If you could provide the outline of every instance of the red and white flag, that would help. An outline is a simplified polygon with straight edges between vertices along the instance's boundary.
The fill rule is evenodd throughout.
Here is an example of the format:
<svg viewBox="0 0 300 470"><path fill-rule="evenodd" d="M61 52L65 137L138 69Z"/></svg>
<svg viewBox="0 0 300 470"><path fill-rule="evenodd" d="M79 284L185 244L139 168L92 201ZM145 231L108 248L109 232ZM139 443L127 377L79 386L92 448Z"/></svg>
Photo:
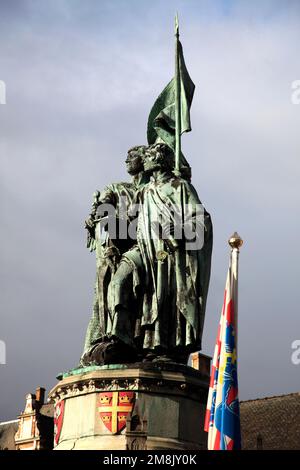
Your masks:
<svg viewBox="0 0 300 470"><path fill-rule="evenodd" d="M237 364L237 334L237 262L238 250L233 250L227 277L223 305L218 330L212 366L204 430L208 433L208 450L232 450L241 448L240 419L238 393Z"/></svg>

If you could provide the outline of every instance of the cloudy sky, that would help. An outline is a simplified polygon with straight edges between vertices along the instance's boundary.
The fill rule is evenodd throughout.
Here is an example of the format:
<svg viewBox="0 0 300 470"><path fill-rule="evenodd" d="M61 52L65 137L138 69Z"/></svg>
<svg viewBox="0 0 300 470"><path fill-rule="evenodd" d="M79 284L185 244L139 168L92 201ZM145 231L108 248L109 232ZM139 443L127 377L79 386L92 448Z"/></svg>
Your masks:
<svg viewBox="0 0 300 470"><path fill-rule="evenodd" d="M13 419L24 408L24 395L40 385L48 389L55 385L57 374L73 367L78 363L92 306L95 260L85 247L84 219L89 213L93 192L110 182L127 180L124 162L127 149L136 144L146 143L146 122L152 103L174 73L173 23L175 11L179 13L185 59L196 89L191 115L193 131L183 137L183 150L193 168L193 183L212 218L214 226L214 248L211 281L203 340L203 352L212 355L222 301L229 256L228 238L236 229L245 240L240 256L239 325L239 366L240 398L245 399L300 391L300 365L291 364L292 342L300 337L300 251L299 247L300 107L291 103L291 83L300 78L300 1L142 0L0 0L0 80L6 81L7 105L0 105L1 245L0 281L1 297L0 338L7 346L7 365L0 365L0 420Z"/></svg>

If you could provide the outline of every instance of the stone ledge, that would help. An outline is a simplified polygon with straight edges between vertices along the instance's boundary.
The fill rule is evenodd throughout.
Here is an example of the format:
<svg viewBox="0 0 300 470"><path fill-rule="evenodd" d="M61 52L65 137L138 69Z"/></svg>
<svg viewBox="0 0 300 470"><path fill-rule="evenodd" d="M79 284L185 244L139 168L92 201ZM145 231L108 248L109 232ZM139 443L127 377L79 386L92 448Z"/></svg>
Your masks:
<svg viewBox="0 0 300 470"><path fill-rule="evenodd" d="M110 366L93 366L80 369L75 369L62 375L62 379L49 393L49 400L55 403L63 399L96 392L128 390L137 392L164 393L179 396L187 396L191 399L205 398L205 394L209 384L209 377L205 376L198 371L188 366L178 364L166 363L137 363L112 367Z"/></svg>

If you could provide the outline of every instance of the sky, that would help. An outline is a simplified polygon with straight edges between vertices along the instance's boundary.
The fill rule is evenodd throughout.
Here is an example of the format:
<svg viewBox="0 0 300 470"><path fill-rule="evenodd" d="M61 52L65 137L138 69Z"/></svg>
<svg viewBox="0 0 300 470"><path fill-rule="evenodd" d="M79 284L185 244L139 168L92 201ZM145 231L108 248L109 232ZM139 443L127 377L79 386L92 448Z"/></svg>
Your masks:
<svg viewBox="0 0 300 470"><path fill-rule="evenodd" d="M300 79L300 5L299 1L151 0L84 0L0 0L0 79L6 83L6 104L0 104L0 261L0 340L6 343L6 364L0 365L0 421L14 419L24 408L24 396L40 385L50 389L57 383L57 373L76 367L81 356L86 328L92 311L95 258L86 248L86 236L83 223L90 210L93 192L109 183L128 180L124 163L128 149L134 145L146 143L146 125L149 112L155 100L174 73L174 14L178 12L186 65L196 87L191 113L192 132L182 137L183 152L192 166L194 185L202 202L211 215L214 228L214 242L211 278L203 338L203 353L212 356L220 316L230 252L227 240L236 229L245 241L240 253L239 282L239 344L238 348L239 392L242 400L300 391L300 366L292 363L292 342L300 338L300 250L299 246L300 106L291 103L292 82Z"/></svg>

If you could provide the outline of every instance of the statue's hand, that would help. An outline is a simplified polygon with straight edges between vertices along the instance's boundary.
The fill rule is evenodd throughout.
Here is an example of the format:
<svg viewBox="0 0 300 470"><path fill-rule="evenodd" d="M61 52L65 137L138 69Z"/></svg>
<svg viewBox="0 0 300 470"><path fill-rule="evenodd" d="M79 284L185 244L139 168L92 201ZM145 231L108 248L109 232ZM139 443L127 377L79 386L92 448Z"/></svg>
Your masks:
<svg viewBox="0 0 300 470"><path fill-rule="evenodd" d="M94 217L90 216L89 218L85 220L85 228L88 229L93 229L94 227L95 220Z"/></svg>
<svg viewBox="0 0 300 470"><path fill-rule="evenodd" d="M117 247L113 246L108 246L104 251L104 256L107 260L108 263L114 271L116 268L121 258L121 255Z"/></svg>
<svg viewBox="0 0 300 470"><path fill-rule="evenodd" d="M165 239L169 239L174 237L174 224L171 222L167 222L163 224L162 225L162 230L163 238Z"/></svg>
<svg viewBox="0 0 300 470"><path fill-rule="evenodd" d="M152 229L157 237L164 240L167 248L170 253L172 253L178 249L180 245L180 240L176 240L174 234L174 225L171 221L169 222L161 223L157 221L153 221L151 225Z"/></svg>

